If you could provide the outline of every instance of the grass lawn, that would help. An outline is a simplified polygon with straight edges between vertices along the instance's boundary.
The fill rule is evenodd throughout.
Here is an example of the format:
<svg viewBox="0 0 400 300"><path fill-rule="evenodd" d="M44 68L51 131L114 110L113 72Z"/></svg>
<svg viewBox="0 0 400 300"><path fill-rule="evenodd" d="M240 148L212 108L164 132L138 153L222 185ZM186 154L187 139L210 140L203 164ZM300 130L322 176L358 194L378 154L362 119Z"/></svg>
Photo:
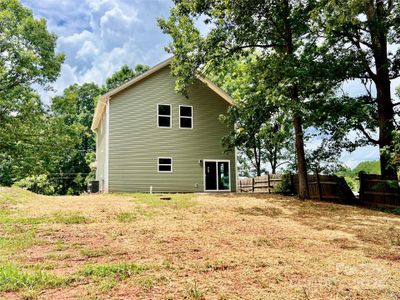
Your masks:
<svg viewBox="0 0 400 300"><path fill-rule="evenodd" d="M0 297L7 299L189 299L400 299L400 216L356 207L307 201L301 202L294 198L275 195L234 194L230 195L173 195L170 201L160 200L158 195L122 194L53 197L41 196L17 189L0 188Z"/></svg>

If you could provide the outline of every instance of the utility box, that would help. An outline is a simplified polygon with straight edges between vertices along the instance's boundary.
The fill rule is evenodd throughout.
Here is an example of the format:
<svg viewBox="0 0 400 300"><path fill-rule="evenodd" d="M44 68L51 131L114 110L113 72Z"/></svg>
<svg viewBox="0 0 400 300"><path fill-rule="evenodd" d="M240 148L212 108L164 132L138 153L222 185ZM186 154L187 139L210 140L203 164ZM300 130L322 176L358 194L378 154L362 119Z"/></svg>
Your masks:
<svg viewBox="0 0 400 300"><path fill-rule="evenodd" d="M90 181L88 184L88 192L91 193L98 193L99 191L99 181Z"/></svg>

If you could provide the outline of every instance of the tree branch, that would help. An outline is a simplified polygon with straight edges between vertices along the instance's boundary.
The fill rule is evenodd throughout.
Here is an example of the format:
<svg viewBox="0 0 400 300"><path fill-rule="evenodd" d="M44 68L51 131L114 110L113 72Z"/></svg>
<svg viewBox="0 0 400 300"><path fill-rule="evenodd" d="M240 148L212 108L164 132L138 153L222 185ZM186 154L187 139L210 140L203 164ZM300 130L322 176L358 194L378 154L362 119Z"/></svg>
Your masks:
<svg viewBox="0 0 400 300"><path fill-rule="evenodd" d="M366 58L366 55L364 51L361 46L360 39L362 38L358 37L354 37L348 30L344 29L343 28L343 33L349 40L358 50L361 53L363 60L364 61L366 70L371 79L375 82L377 78L377 76L372 70L370 67Z"/></svg>
<svg viewBox="0 0 400 300"><path fill-rule="evenodd" d="M379 144L379 141L372 138L366 130L360 125L355 127L362 132L369 142L375 144Z"/></svg>

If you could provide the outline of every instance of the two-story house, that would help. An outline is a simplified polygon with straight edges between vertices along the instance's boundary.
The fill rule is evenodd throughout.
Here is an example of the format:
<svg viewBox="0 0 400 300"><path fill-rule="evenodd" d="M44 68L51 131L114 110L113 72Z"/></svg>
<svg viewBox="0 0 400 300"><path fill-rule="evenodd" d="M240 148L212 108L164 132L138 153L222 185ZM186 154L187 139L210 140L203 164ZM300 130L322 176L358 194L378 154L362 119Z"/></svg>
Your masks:
<svg viewBox="0 0 400 300"><path fill-rule="evenodd" d="M97 171L96 176L100 183L100 190L104 192L189 192L236 191L236 160L234 151L227 152L222 145L222 138L230 129L219 121L219 116L226 113L228 108L233 102L232 98L208 79L199 77L198 82L190 88L186 97L175 92L175 79L170 73L170 66L172 59L168 59L128 82L100 97L97 105L92 124L92 130L96 131L97 139L96 159Z"/></svg>

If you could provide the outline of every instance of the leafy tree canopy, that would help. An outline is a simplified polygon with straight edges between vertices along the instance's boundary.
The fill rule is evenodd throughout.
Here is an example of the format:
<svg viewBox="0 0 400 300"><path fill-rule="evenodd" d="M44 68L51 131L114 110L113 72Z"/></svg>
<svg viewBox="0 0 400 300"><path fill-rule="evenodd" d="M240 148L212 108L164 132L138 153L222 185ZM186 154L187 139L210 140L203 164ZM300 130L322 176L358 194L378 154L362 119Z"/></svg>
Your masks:
<svg viewBox="0 0 400 300"><path fill-rule="evenodd" d="M107 77L106 82L103 87L103 93L105 93L109 91L118 87L124 83L141 74L145 72L149 69L149 66L140 64L137 64L134 69L132 69L127 65L123 65L121 68L108 78Z"/></svg>

